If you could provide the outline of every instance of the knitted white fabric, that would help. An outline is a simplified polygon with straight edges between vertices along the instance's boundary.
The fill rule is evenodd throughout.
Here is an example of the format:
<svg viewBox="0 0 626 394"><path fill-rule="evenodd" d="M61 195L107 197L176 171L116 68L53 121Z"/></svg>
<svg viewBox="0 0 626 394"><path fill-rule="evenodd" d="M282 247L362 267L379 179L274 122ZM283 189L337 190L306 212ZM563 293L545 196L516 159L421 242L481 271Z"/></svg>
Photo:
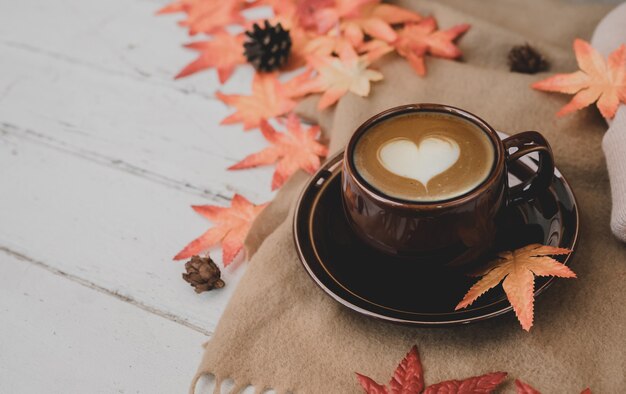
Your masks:
<svg viewBox="0 0 626 394"><path fill-rule="evenodd" d="M605 153L611 185L612 199L611 227L614 235L626 243L626 106L622 104L619 109L613 121L603 140L603 149Z"/></svg>
<svg viewBox="0 0 626 394"><path fill-rule="evenodd" d="M603 140L603 149L605 153L611 186L612 198L611 228L616 237L626 242L626 104L621 104L614 119L608 122L610 126ZM618 6L605 17L597 27L592 38L592 46L597 49L605 56L622 44L626 44L626 2Z"/></svg>

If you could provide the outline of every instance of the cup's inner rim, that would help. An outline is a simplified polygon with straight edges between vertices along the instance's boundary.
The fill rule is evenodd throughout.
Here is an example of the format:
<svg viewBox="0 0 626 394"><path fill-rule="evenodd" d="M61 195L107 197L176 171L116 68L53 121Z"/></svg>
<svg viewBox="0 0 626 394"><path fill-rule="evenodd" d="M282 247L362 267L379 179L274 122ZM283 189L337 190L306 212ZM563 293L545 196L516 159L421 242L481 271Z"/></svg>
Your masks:
<svg viewBox="0 0 626 394"><path fill-rule="evenodd" d="M496 132L481 119L472 114L458 108L443 106L440 108L416 105L410 106L394 108L376 115L358 128L356 137L347 150L347 160L349 160L351 171L361 184L374 194L385 199L404 204L421 205L428 205L451 202L461 199L473 193L485 184L490 181L495 170L500 154L497 143L494 139L499 139ZM494 154L493 161L489 173L485 176L484 180L468 191L462 194L445 199L433 200L416 200L404 199L389 195L380 190L363 178L356 168L354 161L354 151L360 140L370 129L384 122L397 117L409 115L418 113L437 113L458 118L470 123L487 135L492 146Z"/></svg>

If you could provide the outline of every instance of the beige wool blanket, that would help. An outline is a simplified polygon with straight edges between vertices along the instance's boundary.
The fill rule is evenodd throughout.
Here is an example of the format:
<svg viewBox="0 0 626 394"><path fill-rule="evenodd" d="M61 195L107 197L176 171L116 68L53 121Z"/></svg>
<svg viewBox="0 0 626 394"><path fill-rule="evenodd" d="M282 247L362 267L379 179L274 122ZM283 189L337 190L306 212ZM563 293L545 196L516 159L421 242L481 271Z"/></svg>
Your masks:
<svg viewBox="0 0 626 394"><path fill-rule="evenodd" d="M473 25L459 43L465 57L460 62L428 57L426 77L419 78L404 59L389 55L376 64L386 79L373 84L370 96L364 99L348 93L332 111L317 112L314 99L303 103L300 114L320 123L330 140L331 154L342 149L355 128L372 115L390 107L408 103L430 102L454 105L477 114L499 130L514 133L527 130L540 130L552 145L558 167L568 179L578 199L581 215L580 242L571 266L579 279L559 280L535 302L535 325L529 333L522 330L513 314L467 326L431 329L396 326L359 315L333 301L314 284L299 262L294 245L292 227L294 204L308 176L299 172L281 190L274 202L258 218L246 243L252 254L249 266L207 347L197 375L214 374L218 383L232 377L237 389L252 384L259 390L273 387L277 392L312 393L362 393L354 374L356 370L380 382L388 382L398 362L415 343L419 348L427 384L450 379L460 379L493 371L505 371L510 374L502 392L513 392L513 379L519 378L546 393L578 393L588 386L596 393L625 393L626 385L626 246L611 235L610 226L611 192L601 142L607 126L593 106L559 120L554 115L571 97L532 90L528 85L555 72L570 72L577 69L571 45L575 37L589 40L595 26L609 10L609 6L567 5L545 0L520 1L510 0L418 0L399 3L423 14L434 14L443 30L461 22ZM511 73L505 61L510 47L529 42L548 58L552 65L549 73L534 75Z"/></svg>

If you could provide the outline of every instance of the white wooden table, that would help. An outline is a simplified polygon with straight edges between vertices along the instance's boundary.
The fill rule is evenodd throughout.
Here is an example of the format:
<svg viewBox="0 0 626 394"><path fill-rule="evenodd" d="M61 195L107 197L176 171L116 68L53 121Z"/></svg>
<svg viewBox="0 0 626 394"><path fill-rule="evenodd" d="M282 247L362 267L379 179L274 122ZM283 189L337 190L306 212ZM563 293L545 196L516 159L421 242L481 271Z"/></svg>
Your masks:
<svg viewBox="0 0 626 394"><path fill-rule="evenodd" d="M181 278L185 263L170 260L184 245L207 229L210 223L189 209L191 204L226 204L235 191L258 203L269 200L272 168L233 172L225 168L267 144L258 132L243 133L241 126L218 126L231 110L212 96L218 85L214 71L174 82L173 77L195 54L180 47L191 38L175 23L181 16L154 16L165 0L61 0L0 0L0 393L185 393L202 354L201 344L210 337L246 265L224 270L225 289L198 295ZM249 92L252 71L236 72L224 92ZM221 250L212 254L221 266Z"/></svg>
<svg viewBox="0 0 626 394"><path fill-rule="evenodd" d="M231 111L212 96L218 85L214 71L175 81L171 78L195 55L180 48L190 38L175 23L179 15L155 17L154 13L166 0L0 0L0 393L184 393L202 355L201 344L210 337L246 265L224 270L225 289L198 295L180 278L185 263L170 261L173 255L210 225L189 208L190 204L226 204L235 191L260 204L270 199L271 168L229 172L225 168L266 144L259 132L244 133L239 125L229 127L217 125ZM247 93L253 73L239 70L223 91ZM219 250L212 254L221 265ZM210 382L205 382L202 392L210 389Z"/></svg>

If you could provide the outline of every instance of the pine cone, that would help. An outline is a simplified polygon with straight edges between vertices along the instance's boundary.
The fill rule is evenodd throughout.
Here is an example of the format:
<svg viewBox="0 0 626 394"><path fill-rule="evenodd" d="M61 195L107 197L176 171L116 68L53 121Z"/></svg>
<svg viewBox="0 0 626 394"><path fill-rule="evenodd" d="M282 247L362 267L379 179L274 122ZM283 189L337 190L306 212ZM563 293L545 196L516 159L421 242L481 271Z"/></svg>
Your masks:
<svg viewBox="0 0 626 394"><path fill-rule="evenodd" d="M200 257L196 255L191 258L185 265L187 273L182 274L183 279L189 283L194 287L197 294L217 288L221 288L225 285L224 281L220 279L221 274L220 270L210 257Z"/></svg>
<svg viewBox="0 0 626 394"><path fill-rule="evenodd" d="M244 54L249 62L258 70L265 72L271 71L283 66L287 61L289 56L292 43L289 31L283 29L282 25L279 22L276 26L272 26L266 19L263 28L255 23L252 31L247 31L248 40L244 44Z"/></svg>
<svg viewBox="0 0 626 394"><path fill-rule="evenodd" d="M515 46L508 52L508 63L511 71L514 72L533 74L538 72L547 70L549 67L549 62L536 50L528 44Z"/></svg>

